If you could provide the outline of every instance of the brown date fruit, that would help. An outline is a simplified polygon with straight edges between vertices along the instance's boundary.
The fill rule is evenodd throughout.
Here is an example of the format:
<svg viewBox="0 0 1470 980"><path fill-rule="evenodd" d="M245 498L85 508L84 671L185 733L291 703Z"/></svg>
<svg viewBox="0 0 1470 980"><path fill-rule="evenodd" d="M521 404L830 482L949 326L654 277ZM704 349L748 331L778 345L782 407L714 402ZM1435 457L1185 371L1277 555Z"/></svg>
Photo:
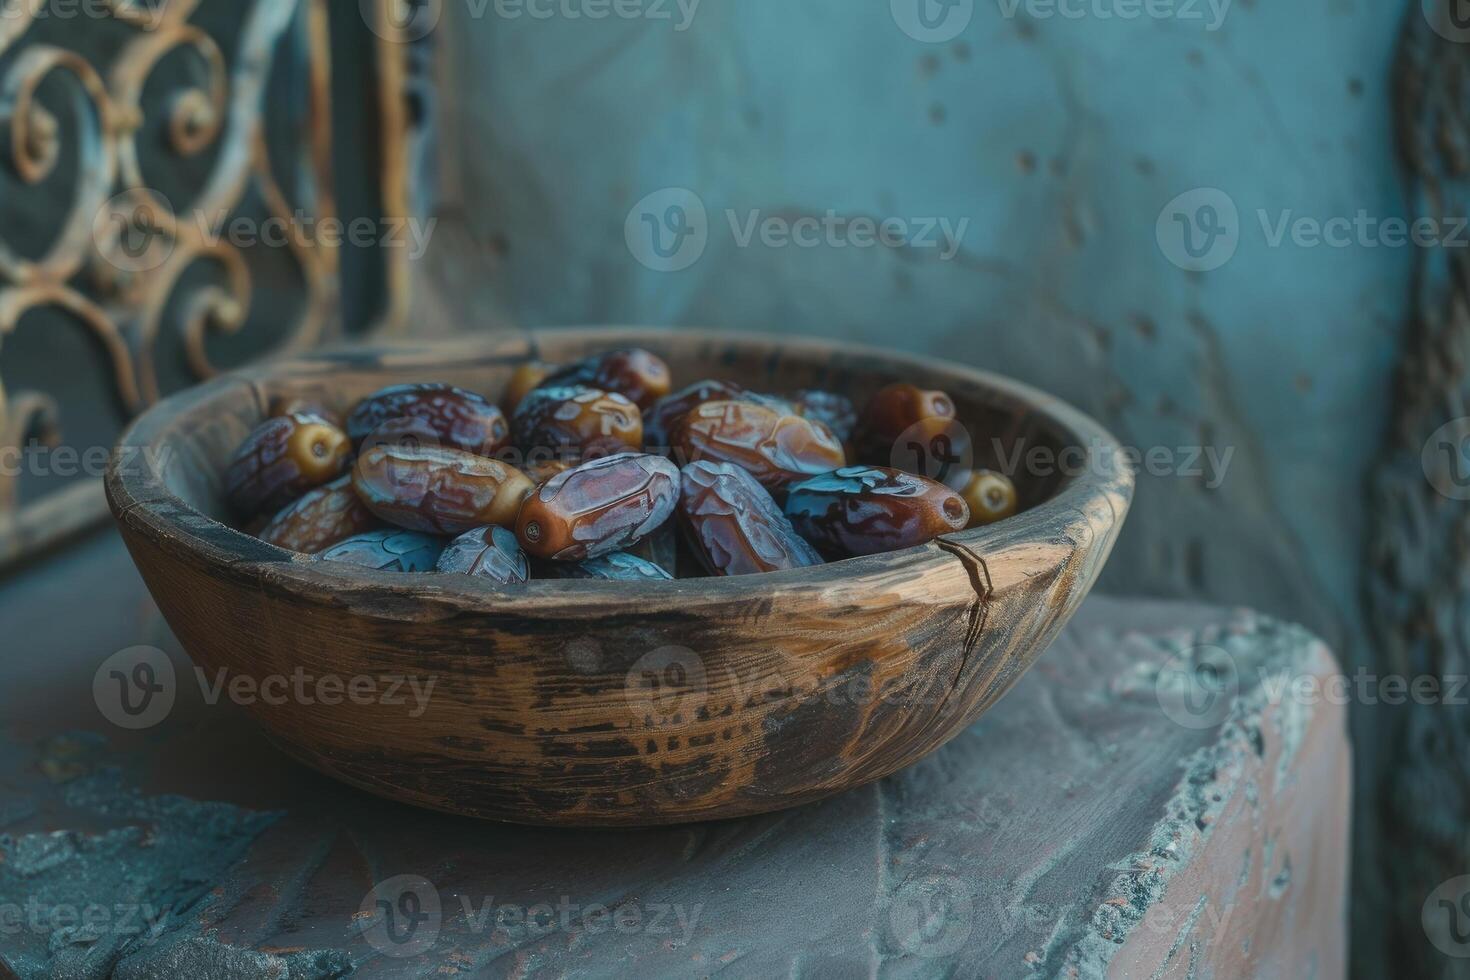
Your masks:
<svg viewBox="0 0 1470 980"><path fill-rule="evenodd" d="M354 410L348 420L348 434L360 449L371 448L363 443L403 443L411 438L429 446L440 445L488 456L505 447L509 440L509 424L500 408L477 394L444 384L404 384L386 388L364 399Z"/></svg>
<svg viewBox="0 0 1470 980"><path fill-rule="evenodd" d="M522 363L516 367L502 395L501 406L507 415L513 417L517 408L526 395L541 385L555 368L555 366L538 360L533 360Z"/></svg>
<svg viewBox="0 0 1470 980"><path fill-rule="evenodd" d="M528 559L511 531L498 526L487 526L468 531L451 541L437 560L436 571L465 575L489 580L498 584L512 585L525 583L529 577Z"/></svg>
<svg viewBox="0 0 1470 980"><path fill-rule="evenodd" d="M418 533L394 528L368 532L345 540L323 551L319 557L324 561L353 564L378 570L407 573L433 571L444 547L441 539Z"/></svg>
<svg viewBox="0 0 1470 980"><path fill-rule="evenodd" d="M296 414L268 419L254 430L236 452L225 475L225 489L231 505L242 515L249 517L279 510L309 490L335 479L346 469L352 447L346 433L317 416Z"/></svg>
<svg viewBox="0 0 1470 980"><path fill-rule="evenodd" d="M703 404L688 413L675 430L673 444L677 457L686 462L710 461L736 464L750 472L773 496L781 497L796 482L846 466L845 449L826 426L782 411L768 403L741 401L720 401Z"/></svg>
<svg viewBox="0 0 1470 980"><path fill-rule="evenodd" d="M678 497L678 470L668 460L652 455L627 453L591 461L557 476L527 497L516 523L517 536L527 553L537 558L564 561L580 561L632 547L665 524L674 511Z"/></svg>
<svg viewBox="0 0 1470 980"><path fill-rule="evenodd" d="M518 468L537 486L542 485L557 475L575 467L576 463L571 461L553 458L549 459L526 460Z"/></svg>
<svg viewBox="0 0 1470 980"><path fill-rule="evenodd" d="M745 389L735 383L717 380L703 380L659 399L656 403L643 412L644 436L644 446L651 452L666 452L671 446L672 432L680 421L691 411L700 405L713 401L728 401L741 400L746 394Z"/></svg>
<svg viewBox="0 0 1470 980"><path fill-rule="evenodd" d="M826 424L840 442L847 443L852 439L858 421L856 408L850 398L836 393L813 389L805 389L797 393L793 400L795 411L803 417Z"/></svg>
<svg viewBox="0 0 1470 980"><path fill-rule="evenodd" d="M830 557L860 556L898 550L922 544L938 536L966 528L970 515L963 498L945 485L900 470L878 467L850 467L808 480L792 488L784 509L796 532Z"/></svg>
<svg viewBox="0 0 1470 980"><path fill-rule="evenodd" d="M636 404L640 410L647 409L671 391L672 374L667 364L660 358L646 350L631 348L610 351L587 358L552 372L541 382L544 387L582 386L620 394Z"/></svg>
<svg viewBox="0 0 1470 980"><path fill-rule="evenodd" d="M987 470L975 472L961 493L970 511L969 527L985 526L1015 515L1018 509L1019 501L1018 491L1013 481L1003 474Z"/></svg>
<svg viewBox="0 0 1470 980"><path fill-rule="evenodd" d="M674 578L665 569L654 563L627 552L614 552L609 554L579 562L547 562L548 573L560 578L622 582L669 581Z"/></svg>
<svg viewBox="0 0 1470 980"><path fill-rule="evenodd" d="M636 406L622 395L597 389L578 386L544 386L534 390L523 399L512 422L516 446L528 455L548 449L561 456L596 457L641 449L643 436L641 415Z"/></svg>
<svg viewBox="0 0 1470 980"><path fill-rule="evenodd" d="M519 505L533 487L529 477L509 465L455 449L437 447L419 448L380 446L369 449L359 459L353 475L353 487L366 506L379 518L396 526L432 534L458 535L485 525L513 526Z"/></svg>
<svg viewBox="0 0 1470 980"><path fill-rule="evenodd" d="M915 426L921 423L938 426L942 420L953 420L956 416L955 402L944 391L924 390L908 383L895 383L882 388L867 402L857 427L859 449L865 459L887 464L897 442Z"/></svg>
<svg viewBox="0 0 1470 980"><path fill-rule="evenodd" d="M824 563L813 547L794 532L791 524L769 493L744 469L730 464L695 462L681 471L680 517L706 568L715 575L743 575L818 565Z"/></svg>
<svg viewBox="0 0 1470 980"><path fill-rule="evenodd" d="M309 492L277 514L258 534L259 539L282 548L304 554L315 554L341 541L375 528L380 522L355 493L350 475Z"/></svg>

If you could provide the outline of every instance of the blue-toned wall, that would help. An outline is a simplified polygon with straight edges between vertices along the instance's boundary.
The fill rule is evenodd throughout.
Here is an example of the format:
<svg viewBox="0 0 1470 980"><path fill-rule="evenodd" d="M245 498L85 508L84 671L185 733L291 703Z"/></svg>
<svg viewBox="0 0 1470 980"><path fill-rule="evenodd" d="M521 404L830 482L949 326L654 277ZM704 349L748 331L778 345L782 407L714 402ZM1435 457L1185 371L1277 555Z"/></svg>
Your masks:
<svg viewBox="0 0 1470 980"><path fill-rule="evenodd" d="M1123 18L1145 4L1107 0L1052 4L975 0L968 24L943 43L923 43L899 27L919 0L702 0L685 30L674 0L669 19L568 17L596 5L558 0L549 19L532 17L527 6L444 0L453 83L445 155L460 162L447 184L436 249L460 252L449 265L476 270L451 286L492 296L512 322L698 324L823 334L912 349L1009 373L1059 393L1104 420L1125 442L1144 448L1205 446L1232 457L1218 488L1190 476L1147 476L1104 585L1113 591L1199 597L1249 605L1305 623L1326 635L1349 665L1369 660L1357 595L1365 527L1364 478L1388 418L1390 376L1409 289L1410 249L1385 245L1377 221L1404 214L1394 156L1388 83L1404 4L1364 0L1151 4L1171 16ZM837 215L968 221L958 254L947 260L935 248L740 246L725 211L783 217ZM670 186L693 190L709 215L707 248L687 270L663 273L641 265L625 241L625 219L644 196ZM1218 188L1237 209L1238 250L1219 268L1190 272L1171 262L1155 231L1166 203L1196 188ZM1262 221L1353 219L1365 212L1347 247L1274 243ZM1373 760L1367 713L1355 708L1362 790ZM1371 875L1371 811L1362 808L1357 876ZM1179 227L1165 214L1167 251L1183 259ZM1198 198L1185 198L1184 216L1203 221ZM1227 238L1204 261L1223 259Z"/></svg>

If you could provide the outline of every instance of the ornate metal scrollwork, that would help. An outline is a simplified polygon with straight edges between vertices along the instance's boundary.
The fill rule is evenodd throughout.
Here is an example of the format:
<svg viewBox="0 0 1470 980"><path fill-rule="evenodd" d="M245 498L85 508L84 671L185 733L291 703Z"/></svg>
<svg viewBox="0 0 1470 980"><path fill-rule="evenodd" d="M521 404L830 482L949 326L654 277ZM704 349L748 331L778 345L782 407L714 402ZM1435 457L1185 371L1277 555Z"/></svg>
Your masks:
<svg viewBox="0 0 1470 980"><path fill-rule="evenodd" d="M97 341L121 420L162 396L161 339L167 336L178 365L168 373L202 379L216 373L211 338L251 332L258 278L245 251L218 230L246 204L291 230L283 249L295 271L294 323L270 325L271 353L314 345L337 330L340 262L337 242L321 240L314 228L335 217L331 173L329 0L227 0L244 4L234 36L220 39L199 23L217 0L104 0L64 38L38 38L49 0L0 0L0 163L20 188L54 183L63 164L74 168L67 207L52 223L51 241L26 251L7 239L7 222L0 219L0 346L26 316L45 309L46 329L81 329ZM66 501L18 502L18 473L0 466L0 566L100 516L97 481L65 488ZM68 407L50 393L0 386L0 454L58 439ZM273 150L267 93L278 58L301 59L291 70L306 82L304 98L288 108L300 118L289 181L272 172L283 157ZM149 172L154 157L208 171L189 200L170 200L166 176ZM69 42L83 35L114 37L105 56ZM65 85L64 109L57 112L59 85ZM210 276L192 273L207 263Z"/></svg>

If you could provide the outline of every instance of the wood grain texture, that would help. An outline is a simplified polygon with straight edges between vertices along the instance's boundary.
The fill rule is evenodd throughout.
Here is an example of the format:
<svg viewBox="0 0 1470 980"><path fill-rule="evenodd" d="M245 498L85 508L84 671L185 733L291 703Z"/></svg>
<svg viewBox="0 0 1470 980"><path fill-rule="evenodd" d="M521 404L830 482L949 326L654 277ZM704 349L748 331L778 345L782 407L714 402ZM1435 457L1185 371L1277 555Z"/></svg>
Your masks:
<svg viewBox="0 0 1470 980"><path fill-rule="evenodd" d="M108 497L125 540L159 606L191 656L205 668L260 679L274 675L411 677L435 687L424 712L382 703L257 706L256 717L285 750L330 775L393 798L458 813L513 821L569 825L642 825L733 817L800 804L882 777L916 761L962 731L1011 687L1075 611L1106 559L1132 495L1132 473L1112 462L1116 444L1099 426L1053 398L995 376L887 352L738 335L611 328L550 331L497 341L335 352L224 379L162 405L135 424L107 481ZM219 464L275 397L288 392L342 408L385 384L437 379L495 396L517 364L534 357L559 362L626 344L647 347L667 359L680 380L714 376L777 392L817 386L861 398L896 376L951 392L967 425L1009 447L1077 448L1085 464L1075 477L1018 475L1026 513L995 526L963 532L908 551L761 576L642 584L538 581L510 591L454 578L396 576L331 566L266 545L220 524Z"/></svg>

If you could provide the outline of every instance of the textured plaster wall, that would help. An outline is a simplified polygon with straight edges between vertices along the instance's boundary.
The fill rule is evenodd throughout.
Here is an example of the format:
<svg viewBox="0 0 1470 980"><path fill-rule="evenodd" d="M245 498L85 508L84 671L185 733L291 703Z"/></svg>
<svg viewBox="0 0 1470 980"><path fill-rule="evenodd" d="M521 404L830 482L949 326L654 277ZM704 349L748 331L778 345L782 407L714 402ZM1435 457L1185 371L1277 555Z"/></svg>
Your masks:
<svg viewBox="0 0 1470 980"><path fill-rule="evenodd" d="M445 150L461 163L447 186L436 260L453 289L492 296L511 322L697 324L830 335L912 349L1009 373L1061 394L1105 421L1125 442L1138 447L1210 447L1230 465L1215 490L1199 478L1147 475L1104 585L1109 591L1197 597L1248 605L1307 624L1327 637L1350 666L1372 660L1358 608L1366 470L1388 418L1390 372L1409 286L1410 251L1360 241L1346 247L1273 245L1261 221L1402 216L1388 86L1396 35L1418 6L1365 0L1235 1L1218 20L1208 4L1179 1L1176 17L1123 19L1111 0L1066 4L1083 17L1044 16L1050 6L976 0L969 26L946 43L921 43L903 32L885 0L702 0L685 31L673 0L670 20L507 17L467 0L444 0L453 85ZM946 262L931 248L739 247L724 213L776 215L968 219L959 254ZM711 216L708 248L682 272L655 272L636 262L623 237L628 210L649 193L675 185L695 191ZM1216 270L1188 273L1166 259L1155 235L1166 202L1199 186L1224 190L1239 212L1237 253ZM1372 713L1354 706L1361 794L1372 795ZM1358 813L1360 882L1372 879L1372 812ZM1363 888L1360 937L1372 932L1372 887Z"/></svg>

